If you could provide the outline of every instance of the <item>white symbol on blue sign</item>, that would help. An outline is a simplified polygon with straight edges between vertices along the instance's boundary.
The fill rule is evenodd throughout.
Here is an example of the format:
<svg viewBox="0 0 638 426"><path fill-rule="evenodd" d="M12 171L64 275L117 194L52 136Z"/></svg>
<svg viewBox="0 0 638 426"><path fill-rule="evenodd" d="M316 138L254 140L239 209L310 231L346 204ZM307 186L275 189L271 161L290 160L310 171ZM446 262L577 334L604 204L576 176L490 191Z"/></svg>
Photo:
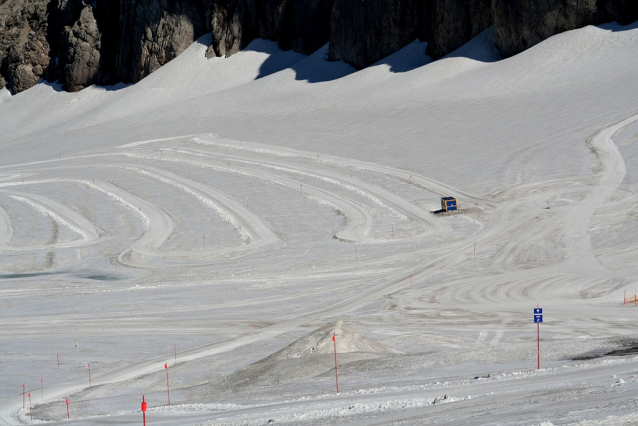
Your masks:
<svg viewBox="0 0 638 426"><path fill-rule="evenodd" d="M534 315L534 322L537 323L542 323L543 321L543 316L541 315Z"/></svg>
<svg viewBox="0 0 638 426"><path fill-rule="evenodd" d="M542 313L542 308L534 308L534 312L535 316L537 314L542 314L543 312Z"/></svg>

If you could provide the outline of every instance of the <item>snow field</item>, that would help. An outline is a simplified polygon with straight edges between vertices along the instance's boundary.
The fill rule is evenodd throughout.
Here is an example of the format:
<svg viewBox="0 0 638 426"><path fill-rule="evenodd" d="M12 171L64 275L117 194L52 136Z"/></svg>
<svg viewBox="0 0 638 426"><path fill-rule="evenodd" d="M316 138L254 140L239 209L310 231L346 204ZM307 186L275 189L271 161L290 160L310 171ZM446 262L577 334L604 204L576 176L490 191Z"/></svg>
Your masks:
<svg viewBox="0 0 638 426"><path fill-rule="evenodd" d="M44 83L15 97L0 92L0 251L0 401L0 425L30 423L19 394L23 382L36 398L35 418L51 424L139 424L141 395L147 396L151 424L389 424L635 424L636 420L635 308L622 305L622 295L636 287L636 122L636 26L607 25L563 33L505 61L495 55L489 30L448 57L432 63L418 42L362 72L325 60L325 47L308 57L278 50L272 42L258 41L232 58L204 59L202 42L135 86L89 89L70 95ZM279 358L273 356L310 332L342 319L359 334L340 332L337 340L356 352L340 350L340 395L334 395L334 360L329 352ZM536 372L536 333L531 314L537 302L546 311L542 332L542 369ZM444 195L459 197L460 214L431 215ZM363 337L399 353L379 353L356 345ZM169 364L172 406L166 406L164 362ZM73 401L71 421L64 421L66 396ZM45 401L37 403L39 379L45 379ZM93 386L88 389L86 364L91 362ZM627 349L623 357L608 354L615 349ZM62 356L60 371L55 366L56 352Z"/></svg>

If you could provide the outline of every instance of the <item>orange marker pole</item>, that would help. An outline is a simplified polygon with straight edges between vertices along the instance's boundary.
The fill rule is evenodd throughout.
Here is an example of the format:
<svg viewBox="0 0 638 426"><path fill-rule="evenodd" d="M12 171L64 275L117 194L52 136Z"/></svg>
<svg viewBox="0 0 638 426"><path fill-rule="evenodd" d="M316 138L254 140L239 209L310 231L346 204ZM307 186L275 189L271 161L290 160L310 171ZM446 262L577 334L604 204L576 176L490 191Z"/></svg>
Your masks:
<svg viewBox="0 0 638 426"><path fill-rule="evenodd" d="M165 366L167 381L167 389L168 401L168 405L170 405L170 395L169 384L168 367L168 366L166 362Z"/></svg>

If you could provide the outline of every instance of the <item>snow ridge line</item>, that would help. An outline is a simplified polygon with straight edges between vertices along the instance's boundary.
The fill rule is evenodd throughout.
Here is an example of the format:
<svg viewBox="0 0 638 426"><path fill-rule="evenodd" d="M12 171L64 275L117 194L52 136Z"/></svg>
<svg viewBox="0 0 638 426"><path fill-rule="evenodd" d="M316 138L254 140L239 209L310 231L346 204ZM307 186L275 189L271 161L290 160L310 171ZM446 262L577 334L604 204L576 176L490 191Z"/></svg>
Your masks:
<svg viewBox="0 0 638 426"><path fill-rule="evenodd" d="M186 186L175 181L154 173L144 170L132 167L126 167L126 169L145 175L160 181L177 187L189 194L194 196L205 205L215 211L219 215L221 219L231 224L240 235L245 244L249 244L252 240L252 236L244 227L240 225L232 215L211 200L200 193L193 190Z"/></svg>
<svg viewBox="0 0 638 426"><path fill-rule="evenodd" d="M110 192L104 189L99 186L87 181L79 181L85 184L88 188L102 193L113 199L125 207L129 209L142 220L145 230L148 230L150 227L150 219L145 215L136 207L131 204L117 195Z"/></svg>
<svg viewBox="0 0 638 426"><path fill-rule="evenodd" d="M24 203L32 207L44 215L61 224L69 229L84 239L88 239L90 237L84 231L73 225L52 211L39 204L35 203L27 198L15 195L11 195L11 198Z"/></svg>

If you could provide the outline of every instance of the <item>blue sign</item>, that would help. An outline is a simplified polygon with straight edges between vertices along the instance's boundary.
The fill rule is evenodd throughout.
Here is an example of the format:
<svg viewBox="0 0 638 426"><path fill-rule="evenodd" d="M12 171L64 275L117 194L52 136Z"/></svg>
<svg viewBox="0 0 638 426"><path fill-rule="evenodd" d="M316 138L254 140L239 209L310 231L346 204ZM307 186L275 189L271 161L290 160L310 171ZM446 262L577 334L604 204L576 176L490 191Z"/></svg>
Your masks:
<svg viewBox="0 0 638 426"><path fill-rule="evenodd" d="M543 312L542 313L542 308L534 308L534 312L535 316L537 314L542 314Z"/></svg>
<svg viewBox="0 0 638 426"><path fill-rule="evenodd" d="M542 323L543 321L543 315L534 315L534 323Z"/></svg>

